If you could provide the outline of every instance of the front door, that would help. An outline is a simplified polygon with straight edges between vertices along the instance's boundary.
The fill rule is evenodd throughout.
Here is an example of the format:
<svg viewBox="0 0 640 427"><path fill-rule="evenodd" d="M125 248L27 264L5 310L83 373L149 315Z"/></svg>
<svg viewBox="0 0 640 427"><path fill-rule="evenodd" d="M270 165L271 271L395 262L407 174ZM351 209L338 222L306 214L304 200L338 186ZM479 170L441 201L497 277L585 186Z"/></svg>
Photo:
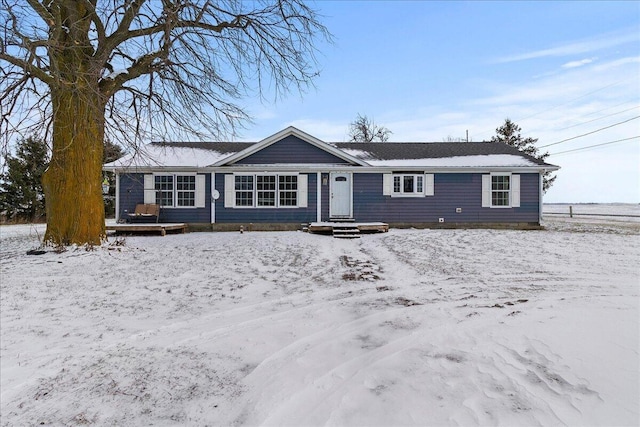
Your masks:
<svg viewBox="0 0 640 427"><path fill-rule="evenodd" d="M352 198L351 175L350 173L331 173L330 198L330 217L335 218L351 218L352 214Z"/></svg>

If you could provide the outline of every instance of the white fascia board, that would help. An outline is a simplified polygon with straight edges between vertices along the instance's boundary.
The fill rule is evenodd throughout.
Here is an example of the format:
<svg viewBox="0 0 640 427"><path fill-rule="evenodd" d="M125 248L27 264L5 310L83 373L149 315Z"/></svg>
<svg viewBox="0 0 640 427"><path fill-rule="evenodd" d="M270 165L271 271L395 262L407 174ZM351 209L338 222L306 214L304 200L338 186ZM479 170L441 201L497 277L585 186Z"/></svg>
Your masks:
<svg viewBox="0 0 640 427"><path fill-rule="evenodd" d="M241 151L223 159L211 165L213 167L228 165L247 157L291 135L295 136L306 142L319 148L337 157L361 166L369 166L366 162L348 154L343 151L312 136L292 126L286 128Z"/></svg>
<svg viewBox="0 0 640 427"><path fill-rule="evenodd" d="M351 171L358 173L378 173L409 172L422 171L426 173L480 173L503 172L526 173L538 173L550 170L554 171L560 169L557 167L552 168L540 166L518 166L510 167L506 166L494 167L451 167L447 168L439 167L411 166L386 166L384 167L366 167L350 168Z"/></svg>
<svg viewBox="0 0 640 427"><path fill-rule="evenodd" d="M182 172L189 173L207 173L211 171L201 167L187 166L182 166L160 167L156 166L152 167L143 167L135 166L133 167L103 167L104 171L114 172L122 174L145 173L178 173Z"/></svg>
<svg viewBox="0 0 640 427"><path fill-rule="evenodd" d="M359 166L339 164L279 164L253 165L234 165L211 168L207 168L207 171L214 171L219 173L250 172L299 172L303 173L322 172L338 170L351 171L358 171L363 169L363 167Z"/></svg>
<svg viewBox="0 0 640 427"><path fill-rule="evenodd" d="M419 171L427 173L481 173L502 172L525 173L542 173L546 171L557 171L559 167L532 166L520 167L463 167L439 168L419 166L387 166L383 167L361 166L338 164L267 164L265 165L236 165L216 167L211 166L207 167L139 167L125 168L103 167L103 170L118 173L177 173L181 172L204 173L265 172L295 172L308 173L334 171L341 171L359 173L374 173L411 172Z"/></svg>

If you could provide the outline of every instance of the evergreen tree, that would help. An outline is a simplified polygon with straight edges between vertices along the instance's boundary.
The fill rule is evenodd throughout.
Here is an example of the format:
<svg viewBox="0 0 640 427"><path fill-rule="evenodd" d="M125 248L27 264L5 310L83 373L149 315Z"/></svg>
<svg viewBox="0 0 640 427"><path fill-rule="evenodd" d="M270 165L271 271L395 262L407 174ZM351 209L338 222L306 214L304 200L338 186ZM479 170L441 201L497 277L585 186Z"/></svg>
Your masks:
<svg viewBox="0 0 640 427"><path fill-rule="evenodd" d="M49 149L44 140L32 136L18 143L15 157L10 155L6 156L6 172L0 175L0 209L9 219L35 221L43 218L45 211L45 199L41 181L49 162Z"/></svg>
<svg viewBox="0 0 640 427"><path fill-rule="evenodd" d="M507 117L504 124L496 129L496 136L491 137L491 142L501 142L515 147L519 150L539 160L544 161L549 155L548 151L540 155L538 148L535 145L539 139L529 137L523 138L521 134L521 128L515 123L508 118ZM543 191L546 192L552 185L556 178L556 176L551 176L552 171L548 171L543 174Z"/></svg>

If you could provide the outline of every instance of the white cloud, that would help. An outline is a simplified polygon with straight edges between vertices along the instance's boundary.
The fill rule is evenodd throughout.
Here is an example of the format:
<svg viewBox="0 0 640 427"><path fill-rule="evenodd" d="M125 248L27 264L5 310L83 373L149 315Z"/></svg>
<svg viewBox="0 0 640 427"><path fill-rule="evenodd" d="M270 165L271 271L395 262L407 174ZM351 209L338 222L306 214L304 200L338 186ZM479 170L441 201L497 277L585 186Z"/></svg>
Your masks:
<svg viewBox="0 0 640 427"><path fill-rule="evenodd" d="M583 40L571 42L560 46L498 58L495 62L500 63L506 63L526 60L547 57L557 57L583 54L635 42L637 43L640 39L636 28L633 29L600 35L600 36Z"/></svg>
<svg viewBox="0 0 640 427"><path fill-rule="evenodd" d="M597 58L593 57L595 58L588 58L576 61L572 61L564 64L560 67L565 68L575 68L592 63L593 61L597 59Z"/></svg>

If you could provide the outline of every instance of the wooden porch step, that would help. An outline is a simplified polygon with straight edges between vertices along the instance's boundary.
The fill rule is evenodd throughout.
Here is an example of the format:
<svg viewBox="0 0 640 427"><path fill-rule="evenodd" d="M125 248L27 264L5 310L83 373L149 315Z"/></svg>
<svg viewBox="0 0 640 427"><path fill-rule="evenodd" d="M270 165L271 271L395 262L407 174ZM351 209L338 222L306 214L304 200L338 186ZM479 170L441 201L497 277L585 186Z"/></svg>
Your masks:
<svg viewBox="0 0 640 427"><path fill-rule="evenodd" d="M356 226L342 226L334 225L332 232L334 238L352 239L356 238L360 238L360 229Z"/></svg>
<svg viewBox="0 0 640 427"><path fill-rule="evenodd" d="M353 218L332 218L331 217L330 222L337 223L355 223L355 219Z"/></svg>

